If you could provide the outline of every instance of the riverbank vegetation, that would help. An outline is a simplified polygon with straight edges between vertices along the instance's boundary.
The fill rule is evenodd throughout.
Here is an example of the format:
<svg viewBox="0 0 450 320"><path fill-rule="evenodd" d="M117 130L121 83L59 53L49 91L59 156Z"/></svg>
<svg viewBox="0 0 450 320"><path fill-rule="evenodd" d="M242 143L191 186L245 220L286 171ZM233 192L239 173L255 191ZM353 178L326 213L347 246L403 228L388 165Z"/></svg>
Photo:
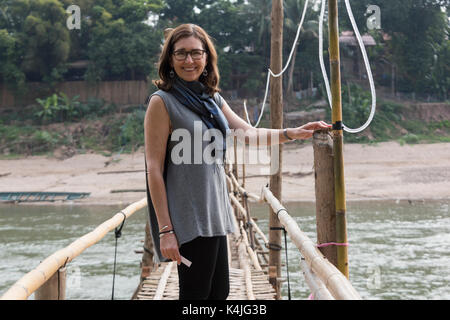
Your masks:
<svg viewBox="0 0 450 320"><path fill-rule="evenodd" d="M146 106L142 105L119 107L101 100L92 99L87 103L81 103L75 99L68 100L60 96L50 96L39 105L29 107L26 112L3 114L0 121L0 157L5 158L21 155L30 155L60 153L62 157L92 151L108 154L120 152L133 152L144 145L144 130L143 126ZM359 134L345 134L346 143L374 143L395 140L401 144L450 142L450 121L446 120L450 115L441 112L450 112L449 104L435 104L438 114L427 112L432 106L426 105L422 109L420 103L400 103L395 101L379 100L375 116L371 126ZM344 122L349 127L357 127L365 122L370 111L370 93L356 86L352 86L350 100L346 99L347 88L343 88L343 104ZM330 112L327 108L326 121L330 122ZM42 114L43 106L51 111ZM268 120L262 122L262 126L267 126Z"/></svg>
<svg viewBox="0 0 450 320"><path fill-rule="evenodd" d="M3 105L0 98L0 156L6 157L55 152L61 148L66 155L93 150L99 152L129 152L143 145L143 121L146 105L119 105L94 97L81 101L79 95L69 96L55 88L58 82L83 81L92 84L107 81L147 81L149 94L155 90L150 81L156 78L156 64L166 28L189 22L202 25L212 37L217 49L223 94L232 107L242 105L243 100L252 101L261 108L270 58L270 0L168 0L132 1L0 0L0 87L6 88L20 99L30 93L30 83L41 83L44 89L42 95L30 104ZM450 4L449 0L413 0L405 1L377 0L352 1L353 13L361 33L372 39L366 45L377 91L387 93L378 96L376 115L371 126L359 134L345 134L346 142L373 143L394 139L402 143L413 143L449 141L449 124L450 52L448 19ZM291 64L283 76L285 112L308 111L312 104L326 99L318 57L318 24L320 1L312 0L309 6L299 40L296 44ZM343 113L344 123L350 127L358 127L365 122L370 111L370 96L367 79L358 48L348 39L341 44ZM284 9L283 62L287 61L306 0L284 0ZM366 12L369 5L377 5L381 10L381 28L369 28L367 23L370 13ZM69 29L66 23L73 13L65 11L72 3L80 7L80 29ZM342 0L340 8L340 30L349 33L351 26ZM324 45L324 62L329 70L327 45ZM330 122L329 107L323 107L325 120ZM263 116L262 126L268 126L268 116ZM325 25L324 44L328 42ZM242 106L236 110L243 117Z"/></svg>

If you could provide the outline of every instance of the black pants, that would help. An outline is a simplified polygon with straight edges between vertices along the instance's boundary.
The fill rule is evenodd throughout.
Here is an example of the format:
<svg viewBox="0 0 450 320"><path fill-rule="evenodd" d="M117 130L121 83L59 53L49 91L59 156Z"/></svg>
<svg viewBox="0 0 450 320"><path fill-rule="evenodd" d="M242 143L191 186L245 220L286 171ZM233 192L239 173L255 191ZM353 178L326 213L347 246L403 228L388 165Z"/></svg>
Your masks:
<svg viewBox="0 0 450 320"><path fill-rule="evenodd" d="M229 275L227 245L227 240L226 236L218 236L216 237L199 237L189 242L182 245L179 249L181 255L193 263L189 268L182 263L178 266L179 286L179 300L224 300L228 297L229 291Z"/></svg>

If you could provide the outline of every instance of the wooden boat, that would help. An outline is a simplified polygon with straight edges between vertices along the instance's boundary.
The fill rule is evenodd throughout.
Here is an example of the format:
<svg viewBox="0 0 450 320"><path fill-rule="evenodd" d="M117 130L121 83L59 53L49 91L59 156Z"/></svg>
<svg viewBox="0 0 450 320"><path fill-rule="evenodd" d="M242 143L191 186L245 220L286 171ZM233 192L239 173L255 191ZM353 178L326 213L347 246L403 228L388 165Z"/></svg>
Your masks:
<svg viewBox="0 0 450 320"><path fill-rule="evenodd" d="M91 193L67 192L0 192L0 201L11 202L31 202L52 201L50 202L57 201L64 201L71 200L80 199L88 197Z"/></svg>

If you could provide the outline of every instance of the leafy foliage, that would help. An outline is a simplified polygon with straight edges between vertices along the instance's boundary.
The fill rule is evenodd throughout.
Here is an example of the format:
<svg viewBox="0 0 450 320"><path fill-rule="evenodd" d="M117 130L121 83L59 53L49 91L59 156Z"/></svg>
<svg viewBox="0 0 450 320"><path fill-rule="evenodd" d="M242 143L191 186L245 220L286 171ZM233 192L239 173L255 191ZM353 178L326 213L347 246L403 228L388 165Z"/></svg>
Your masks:
<svg viewBox="0 0 450 320"><path fill-rule="evenodd" d="M106 1L97 1L89 10L92 14L92 19L89 23L90 37L87 47L87 57L90 62L85 78L90 81L113 80L122 80L127 79L131 80L144 79L151 73L156 61L163 32L144 23L149 12L158 12L162 7L162 2L158 0L149 1L136 0L113 3Z"/></svg>
<svg viewBox="0 0 450 320"><path fill-rule="evenodd" d="M124 123L120 128L119 143L120 146L124 146L130 149L133 149L144 145L144 126L145 110L139 109L128 115Z"/></svg>
<svg viewBox="0 0 450 320"><path fill-rule="evenodd" d="M73 0L0 0L0 79L12 88L24 90L27 81L44 81L51 85L57 81L72 77L66 63L81 60L88 60L89 64L84 76L88 81L150 79L154 75L164 29L184 23L197 23L206 29L215 42L219 56L219 65L222 77L221 87L225 90L240 90L241 96L253 97L262 94L270 61L271 0L129 0L123 1L101 0L79 0L74 3L81 8L81 29L68 31L65 24L68 15L65 10ZM448 14L450 7L448 0L360 0L351 3L356 21L362 33L366 33L367 7L374 4L381 8L382 30L370 32L378 41L378 47L370 49L372 66L376 67L375 62L386 61L397 66L397 87L399 91L427 94L444 99L448 98L450 60L448 34ZM290 69L285 76L285 88L300 90L309 87L312 80L314 86L321 86L321 75L317 57L317 40L318 2L312 1L308 10L298 46ZM303 9L305 0L284 0L284 62L287 59ZM344 3L340 0L341 30L352 28L346 15ZM381 31L391 36L392 41L383 41ZM442 11L445 6L448 13Z"/></svg>
<svg viewBox="0 0 450 320"><path fill-rule="evenodd" d="M75 141L76 147L106 148L112 150L136 148L143 145L143 109L138 109L123 116L113 116L117 106L93 98L82 104L77 97L70 98L50 88L56 81L73 80L68 63L87 59L88 67L79 77L91 81L120 80L150 80L156 74L156 64L163 40L163 29L185 23L200 24L211 36L218 50L222 90L237 91L241 98L262 98L270 59L271 0L76 0L0 0L0 81L19 94L26 91L26 82L37 81L48 83L50 95L37 101L38 106L29 113L2 116L0 124L0 146L15 152L44 151L70 140L63 134L40 128L41 124L68 122L80 120L101 123L88 128ZM450 9L448 0L361 0L351 2L354 16L362 34L370 32L377 42L377 46L368 48L372 67L376 70L382 60L396 67L396 86L398 91L422 93L447 100L450 86L450 51L448 15ZM448 139L449 124L445 121L426 124L402 117L403 105L379 100L376 115L371 126L363 134L345 136L348 142L382 141L394 138L406 144L437 139L435 132L444 132L442 139ZM304 90L312 83L325 97L317 54L318 46L318 1L311 1L292 64L284 79L284 89L291 83L292 90ZM370 94L358 86L343 84L342 89L344 122L351 127L358 127L366 121L370 111ZM284 0L284 64L290 51L303 8L305 0ZM366 25L368 4L375 4L381 8L382 30L368 31ZM71 3L81 7L81 30L69 30L65 26L68 14L64 11ZM340 28L347 31L351 28L342 0L340 3ZM390 79L379 80L378 84L389 85ZM388 34L392 40L382 40ZM326 45L323 54L327 56Z"/></svg>
<svg viewBox="0 0 450 320"><path fill-rule="evenodd" d="M448 85L444 88L447 83L447 76L436 71L436 66L450 65L450 59L446 53L449 33L448 15L450 7L450 0L408 0L402 1L380 0L363 0L351 2L352 10L361 33L367 32L366 20L368 16L365 11L369 5L378 5L381 10L381 31L391 36L392 40L386 42L387 51L378 51L382 56L374 56L375 60L384 58L397 66L399 72L398 77L398 91L435 94L445 99L449 89ZM341 27L351 31L349 19L341 19ZM342 0L339 8L342 13L346 11ZM447 8L447 13L443 12L443 8Z"/></svg>

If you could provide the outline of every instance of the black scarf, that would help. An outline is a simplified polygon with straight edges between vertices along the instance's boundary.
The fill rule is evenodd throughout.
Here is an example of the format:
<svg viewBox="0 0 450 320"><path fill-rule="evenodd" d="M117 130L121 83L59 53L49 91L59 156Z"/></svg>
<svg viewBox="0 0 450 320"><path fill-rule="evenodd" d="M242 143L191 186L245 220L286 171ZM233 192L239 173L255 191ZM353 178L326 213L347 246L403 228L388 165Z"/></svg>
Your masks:
<svg viewBox="0 0 450 320"><path fill-rule="evenodd" d="M188 82L183 80L176 76L175 81L170 92L170 93L174 95L179 102L200 116L201 120L204 122L208 129L214 128L221 131L223 139L223 156L225 156L226 146L226 136L229 129L228 122L223 113L214 100L206 91L206 87L199 81ZM214 141L214 136L212 136L212 141Z"/></svg>

